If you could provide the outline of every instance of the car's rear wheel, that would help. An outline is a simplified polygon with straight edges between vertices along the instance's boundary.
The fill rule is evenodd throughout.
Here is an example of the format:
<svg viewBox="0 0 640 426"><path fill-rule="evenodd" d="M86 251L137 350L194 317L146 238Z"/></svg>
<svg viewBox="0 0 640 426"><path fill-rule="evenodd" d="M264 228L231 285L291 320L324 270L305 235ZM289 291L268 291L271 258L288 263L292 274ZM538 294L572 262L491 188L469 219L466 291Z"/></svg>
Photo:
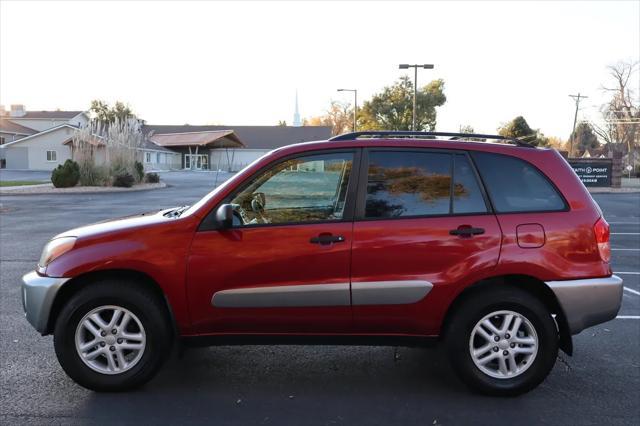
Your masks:
<svg viewBox="0 0 640 426"><path fill-rule="evenodd" d="M523 290L512 287L489 288L484 291L479 291L467 298L456 311L447 331L446 341L449 356L456 371L466 384L484 393L494 395L517 395L531 390L544 380L554 366L558 350L558 334L554 319L543 303L535 297Z"/></svg>
<svg viewBox="0 0 640 426"><path fill-rule="evenodd" d="M115 391L131 389L144 384L153 377L171 351L171 332L162 303L156 295L133 282L109 281L91 283L71 297L58 316L54 332L54 345L59 362L67 374L80 385L93 390L102 391Z"/></svg>

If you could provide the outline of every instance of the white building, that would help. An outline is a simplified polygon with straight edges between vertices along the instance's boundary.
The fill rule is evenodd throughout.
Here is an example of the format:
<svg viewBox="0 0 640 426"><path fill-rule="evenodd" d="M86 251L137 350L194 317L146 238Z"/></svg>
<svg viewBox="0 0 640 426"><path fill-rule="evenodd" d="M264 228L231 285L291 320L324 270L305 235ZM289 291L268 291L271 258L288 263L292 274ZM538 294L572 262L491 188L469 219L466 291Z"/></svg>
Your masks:
<svg viewBox="0 0 640 426"><path fill-rule="evenodd" d="M71 147L65 143L70 140L76 128L86 125L89 121L89 117L85 111L26 111L23 105L12 105L9 112L0 106L0 167L11 169L38 170L52 170L71 157Z"/></svg>

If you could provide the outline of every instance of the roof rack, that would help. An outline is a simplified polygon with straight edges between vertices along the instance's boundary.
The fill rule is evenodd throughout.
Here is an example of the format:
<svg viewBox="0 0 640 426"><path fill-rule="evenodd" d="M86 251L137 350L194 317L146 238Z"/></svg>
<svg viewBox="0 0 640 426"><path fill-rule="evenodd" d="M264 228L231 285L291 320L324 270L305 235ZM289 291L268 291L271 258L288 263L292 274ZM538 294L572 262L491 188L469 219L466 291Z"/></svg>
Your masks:
<svg viewBox="0 0 640 426"><path fill-rule="evenodd" d="M535 148L535 146L522 140L515 138L496 135L492 135L469 133L437 132L405 131L383 131L363 131L347 133L333 137L328 141L348 141L355 140L362 136L375 137L381 137L401 138L413 136L426 136L430 139L443 138L449 138L447 140L457 140L469 138L483 139L500 140L509 142L519 147Z"/></svg>

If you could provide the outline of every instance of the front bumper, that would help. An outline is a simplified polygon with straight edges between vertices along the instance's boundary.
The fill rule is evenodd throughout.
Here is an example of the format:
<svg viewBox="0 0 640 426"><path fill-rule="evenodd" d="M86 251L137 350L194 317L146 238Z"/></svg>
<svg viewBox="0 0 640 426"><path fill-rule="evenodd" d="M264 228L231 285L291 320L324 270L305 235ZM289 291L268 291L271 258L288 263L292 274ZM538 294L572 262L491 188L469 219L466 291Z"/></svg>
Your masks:
<svg viewBox="0 0 640 426"><path fill-rule="evenodd" d="M22 277L22 302L26 318L33 327L43 335L47 333L47 328L50 312L57 293L61 286L70 278L53 278L40 275L34 271L27 274Z"/></svg>
<svg viewBox="0 0 640 426"><path fill-rule="evenodd" d="M568 323L569 329L572 335L577 334L586 328L614 319L619 311L621 304L623 289L623 280L615 275L603 278L557 281L545 282L555 294L558 301L563 310Z"/></svg>

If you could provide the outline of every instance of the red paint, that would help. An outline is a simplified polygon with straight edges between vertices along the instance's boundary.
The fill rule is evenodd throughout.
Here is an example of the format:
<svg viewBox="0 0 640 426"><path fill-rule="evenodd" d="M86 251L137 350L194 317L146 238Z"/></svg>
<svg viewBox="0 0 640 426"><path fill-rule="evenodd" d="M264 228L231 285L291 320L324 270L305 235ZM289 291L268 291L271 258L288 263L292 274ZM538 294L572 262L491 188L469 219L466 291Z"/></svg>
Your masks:
<svg viewBox="0 0 640 426"><path fill-rule="evenodd" d="M529 275L542 281L599 277L611 275L608 259L608 226L601 217L601 212L575 174L558 153L552 150L538 150L488 143L396 139L306 143L279 149L257 162L205 197L179 218L169 218L156 214L127 218L79 228L60 235L78 236L75 247L49 265L45 274L57 277L77 277L85 273L118 269L135 270L146 274L158 284L167 297L182 335L236 333L334 333L438 335L445 313L455 298L467 287L482 279L509 274ZM285 156L335 148L360 148L373 146L473 150L506 154L529 161L550 178L568 201L570 211L549 213L492 214L366 221L305 225L266 226L233 230L197 232L199 224L234 188L260 169ZM218 290L259 286L404 280L421 279L434 283L433 290L421 301L412 305L340 307L214 309L210 297ZM325 246L309 243L309 239L322 233L344 236L346 241ZM450 235L448 231L462 227L483 227L486 233L469 237Z"/></svg>
<svg viewBox="0 0 640 426"><path fill-rule="evenodd" d="M522 224L517 226L516 231L518 247L523 248L538 248L542 247L545 243L546 236L545 238L544 228L539 224Z"/></svg>

